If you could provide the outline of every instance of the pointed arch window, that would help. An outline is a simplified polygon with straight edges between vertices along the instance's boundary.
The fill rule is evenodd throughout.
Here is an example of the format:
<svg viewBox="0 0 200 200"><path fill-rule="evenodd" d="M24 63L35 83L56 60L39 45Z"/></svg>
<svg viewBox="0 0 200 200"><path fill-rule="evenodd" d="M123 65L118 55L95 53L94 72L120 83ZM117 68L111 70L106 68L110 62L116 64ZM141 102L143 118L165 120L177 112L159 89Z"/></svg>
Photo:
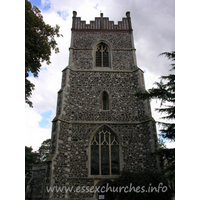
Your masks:
<svg viewBox="0 0 200 200"><path fill-rule="evenodd" d="M109 48L107 44L106 46L106 44L102 42L98 44L96 48L96 67L109 67Z"/></svg>
<svg viewBox="0 0 200 200"><path fill-rule="evenodd" d="M91 159L90 160L90 167L91 175L119 175L120 170L119 151L119 142L115 133L111 131L108 127L104 126L104 127L97 131L95 135L94 135L90 144Z"/></svg>

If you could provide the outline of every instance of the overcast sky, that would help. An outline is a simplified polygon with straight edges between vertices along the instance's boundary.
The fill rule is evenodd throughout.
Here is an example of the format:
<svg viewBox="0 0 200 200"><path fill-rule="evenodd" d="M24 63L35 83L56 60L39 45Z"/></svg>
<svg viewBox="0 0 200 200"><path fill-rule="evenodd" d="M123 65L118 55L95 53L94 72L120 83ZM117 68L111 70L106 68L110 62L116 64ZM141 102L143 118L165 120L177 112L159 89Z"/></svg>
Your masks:
<svg viewBox="0 0 200 200"><path fill-rule="evenodd" d="M45 22L54 27L57 23L60 27L60 32L64 37L57 39L58 45L60 52L59 54L52 53L50 65L43 64L38 78L30 77L30 79L35 85L31 100L33 103L33 108L31 108L27 105L25 105L25 113L26 117L25 130L25 146L32 146L36 151L43 141L51 137L51 122L55 115L57 97L57 93L61 86L61 79L62 75L61 71L68 65L69 49L71 36L72 14L73 10L77 11L77 16L86 21L86 23L100 16L100 11L107 17L115 23L122 20L122 17L126 17L125 12L130 11L136 50L137 63L140 68L144 70L146 89L152 88L154 82L159 80L160 76L169 74L170 64L171 62L165 58L157 55L163 52L175 51L175 4L174 0L168 0L166 1L160 0L94 0L31 0L32 5L36 5L41 11ZM159 120L160 115L153 110L160 105L152 101L152 114L155 120ZM174 144L168 144L168 147L174 147Z"/></svg>

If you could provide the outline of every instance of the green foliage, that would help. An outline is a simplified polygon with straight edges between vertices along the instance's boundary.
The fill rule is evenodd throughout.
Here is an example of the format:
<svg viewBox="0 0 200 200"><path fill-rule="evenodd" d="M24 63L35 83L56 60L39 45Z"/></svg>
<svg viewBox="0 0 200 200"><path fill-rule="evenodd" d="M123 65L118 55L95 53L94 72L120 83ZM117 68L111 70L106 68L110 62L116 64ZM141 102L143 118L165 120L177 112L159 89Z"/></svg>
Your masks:
<svg viewBox="0 0 200 200"><path fill-rule="evenodd" d="M31 178L32 174L32 166L38 163L38 154L37 152L33 152L33 151L32 147L29 147L25 146L25 182L27 183L30 178Z"/></svg>
<svg viewBox="0 0 200 200"><path fill-rule="evenodd" d="M26 184L31 177L32 175L32 169L33 165L35 165L40 164L45 162L49 154L50 148L51 139L44 140L41 146L37 152L35 151L34 153L32 147L29 147L25 146L25 182Z"/></svg>
<svg viewBox="0 0 200 200"><path fill-rule="evenodd" d="M171 190L168 186L168 182L166 178L162 177L162 175L158 173L134 173L127 171L123 171L120 176L120 177L115 180L113 184L113 186L120 188L128 186L129 187L129 191L127 192L122 191L117 193L114 193L115 197L115 199L132 200L161 200L159 199L166 200L171 200L172 194L173 194ZM134 188L130 191L130 186Z"/></svg>
<svg viewBox="0 0 200 200"><path fill-rule="evenodd" d="M59 26L52 27L44 22L40 11L36 6L32 6L30 2L27 0L25 0L25 102L31 107L32 107L32 103L29 99L35 86L27 79L29 76L30 71L32 73L34 77L37 77L40 70L41 65L41 61L42 62L46 61L47 64L50 64L51 49L55 50L55 54L59 52L59 48L57 46L57 42L56 42L54 37L56 36L58 37L62 36L59 32Z"/></svg>
<svg viewBox="0 0 200 200"><path fill-rule="evenodd" d="M157 141L158 143L158 149L166 149L166 146L162 138L160 137L159 136Z"/></svg>
<svg viewBox="0 0 200 200"><path fill-rule="evenodd" d="M162 158L161 162L163 166L161 166L163 170L163 175L170 180L173 185L175 184L175 175L174 177L175 171L175 149L173 148L171 149L159 149L158 153L159 153L161 160Z"/></svg>
<svg viewBox="0 0 200 200"><path fill-rule="evenodd" d="M160 78L160 82L155 82L156 87L144 92L139 91L135 94L134 95L139 99L157 99L161 101L160 107L155 110L163 115L164 115L161 119L167 120L167 122L156 122L163 127L159 130L160 132L160 136L171 141L175 141L175 123L169 121L173 121L175 118L175 74L172 73L167 76L161 76ZM169 184L174 191L175 179L175 149L171 149L159 148L157 152L155 152L159 155L161 163L162 171L163 176L167 178L169 180ZM172 68L170 71L174 71L175 69L175 51L171 51L173 52L165 52L159 55L163 55L174 63L171 64Z"/></svg>
<svg viewBox="0 0 200 200"><path fill-rule="evenodd" d="M134 94L138 99L149 99L149 100L153 99L157 99L161 101L161 102L160 106L163 108L157 108L156 111L165 115L160 119L174 120L175 118L175 74L170 74L167 76L161 76L160 78L160 82L155 82L156 87L144 92L139 91ZM160 129L161 135L162 137L172 141L175 141L175 123L170 123L158 122L159 125L161 125L162 129ZM159 55L163 55L174 62L175 60L175 51L171 51L173 52L165 52ZM175 69L175 64L173 63L171 64L172 68L170 71L174 71Z"/></svg>
<svg viewBox="0 0 200 200"><path fill-rule="evenodd" d="M168 185L175 194L175 149L169 149L165 148L167 149L159 149L157 152L158 156L159 154L161 168L162 170L162 176L165 177L168 181Z"/></svg>
<svg viewBox="0 0 200 200"><path fill-rule="evenodd" d="M47 158L49 155L50 149L51 139L48 139L44 141L43 142L41 146L38 151L38 161L41 163L45 162Z"/></svg>

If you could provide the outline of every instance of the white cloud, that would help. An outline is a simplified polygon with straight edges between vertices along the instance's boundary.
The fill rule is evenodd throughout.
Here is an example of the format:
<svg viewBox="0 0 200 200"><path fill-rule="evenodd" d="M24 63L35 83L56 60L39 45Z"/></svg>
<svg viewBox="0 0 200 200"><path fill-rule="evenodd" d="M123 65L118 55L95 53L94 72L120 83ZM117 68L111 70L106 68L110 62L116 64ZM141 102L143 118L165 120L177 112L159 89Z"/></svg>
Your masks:
<svg viewBox="0 0 200 200"><path fill-rule="evenodd" d="M25 114L25 146L32 146L33 150L36 151L40 147L42 142L48 138L52 137L51 136L51 128L42 128L39 126L39 122L42 120L42 116L36 112L32 109L27 106L26 105Z"/></svg>
<svg viewBox="0 0 200 200"><path fill-rule="evenodd" d="M159 54L165 51L174 51L174 28L174 0L162 2L164 1L144 0L145 1L136 0L135 1L127 0L123 1L119 0L99 0L95 1L91 0L67 0L42 0L42 8L50 3L51 8L48 10L41 10L45 22L54 27L57 23L60 27L60 33L64 35L64 37L57 38L58 46L60 50L59 54L52 53L50 65L42 64L43 70L40 71L38 79L30 76L30 80L35 84L35 90L32 95L33 108L29 108L26 104L26 140L25 145L32 146L36 150L45 139L50 138L51 132L51 122L47 127L49 128L41 128L38 123L42 119L40 114L47 111L52 110L51 120L55 117L56 111L57 93L61 86L61 79L62 75L61 71L68 65L68 61L69 53L68 49L70 45L71 36L72 14L73 10L77 11L77 16L88 23L98 17L100 16L100 10L105 14L103 15L116 23L122 21L122 17L126 17L125 12L130 10L134 37L138 65L141 69L146 71L145 76L145 81L147 89L152 87L154 82L162 75L168 75L170 67L169 66L170 62L164 57L158 57ZM160 115L154 111L154 108L159 106L155 101L152 101L152 111L153 117L157 120L159 119ZM59 16L58 12L64 13L66 17Z"/></svg>
<svg viewBox="0 0 200 200"><path fill-rule="evenodd" d="M168 142L164 144L167 146L165 147L170 148L175 148L175 142Z"/></svg>

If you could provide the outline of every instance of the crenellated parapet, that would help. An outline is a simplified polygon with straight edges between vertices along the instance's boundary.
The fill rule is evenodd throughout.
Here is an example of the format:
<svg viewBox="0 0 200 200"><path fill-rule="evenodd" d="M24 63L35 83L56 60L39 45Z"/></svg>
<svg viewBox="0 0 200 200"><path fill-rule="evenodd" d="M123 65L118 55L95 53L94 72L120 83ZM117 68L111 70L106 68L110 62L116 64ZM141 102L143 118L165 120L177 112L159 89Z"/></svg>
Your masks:
<svg viewBox="0 0 200 200"><path fill-rule="evenodd" d="M89 200L100 199L101 194L90 192L82 192L81 188L103 187L120 176L120 171L130 171L136 173L150 172L154 173L159 171L159 164L156 154L152 154L157 150L157 136L155 122L151 115L151 111L149 101L138 100L133 94L138 91L145 91L145 86L143 72L137 65L133 34L131 25L130 12L126 12L126 16L116 25L107 17L103 17L103 13L88 24L79 17L77 17L77 12L74 10L71 38L69 64L63 71L61 88L58 93L56 116L53 121L51 140L51 146L50 155L44 165L33 167L32 171L33 175L28 184L26 195L26 200ZM104 199L114 199L115 195L109 192L105 194ZM75 192L79 186L81 192ZM70 188L73 189L70 193Z"/></svg>
<svg viewBox="0 0 200 200"><path fill-rule="evenodd" d="M95 17L95 21L90 21L90 24L86 24L86 21L82 21L81 18L82 17L77 17L77 12L75 11L73 11L73 19L72 30L112 30L117 31L115 30L126 31L132 31L131 20L130 16L130 12L126 12L126 18L122 18L122 21L119 21L117 25L113 23L115 22L113 21L109 21L109 18L107 17L103 17L103 13L100 14L100 17Z"/></svg>

